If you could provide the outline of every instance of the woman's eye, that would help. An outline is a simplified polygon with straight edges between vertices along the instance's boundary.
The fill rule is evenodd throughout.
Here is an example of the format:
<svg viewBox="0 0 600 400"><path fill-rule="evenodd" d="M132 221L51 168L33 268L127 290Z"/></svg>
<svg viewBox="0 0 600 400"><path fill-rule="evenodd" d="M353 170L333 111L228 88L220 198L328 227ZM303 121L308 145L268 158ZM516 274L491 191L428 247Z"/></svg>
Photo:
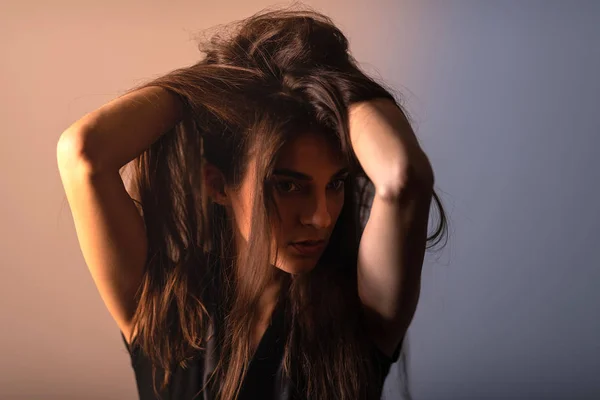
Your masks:
<svg viewBox="0 0 600 400"><path fill-rule="evenodd" d="M331 182L330 185L333 190L338 191L342 189L343 189L345 182L343 179L338 179Z"/></svg>
<svg viewBox="0 0 600 400"><path fill-rule="evenodd" d="M285 193L290 193L300 190L299 186L295 183L291 181L280 181L276 183L276 187L278 191Z"/></svg>

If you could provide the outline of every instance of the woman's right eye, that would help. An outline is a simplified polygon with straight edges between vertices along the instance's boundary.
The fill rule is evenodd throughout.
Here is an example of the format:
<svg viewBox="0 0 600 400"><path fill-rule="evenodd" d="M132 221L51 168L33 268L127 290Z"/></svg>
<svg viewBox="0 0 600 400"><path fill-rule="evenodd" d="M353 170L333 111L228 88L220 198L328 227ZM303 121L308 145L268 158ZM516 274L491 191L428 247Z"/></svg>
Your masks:
<svg viewBox="0 0 600 400"><path fill-rule="evenodd" d="M300 190L300 188L295 182L291 181L280 181L276 182L275 186L277 190L283 193L292 193Z"/></svg>

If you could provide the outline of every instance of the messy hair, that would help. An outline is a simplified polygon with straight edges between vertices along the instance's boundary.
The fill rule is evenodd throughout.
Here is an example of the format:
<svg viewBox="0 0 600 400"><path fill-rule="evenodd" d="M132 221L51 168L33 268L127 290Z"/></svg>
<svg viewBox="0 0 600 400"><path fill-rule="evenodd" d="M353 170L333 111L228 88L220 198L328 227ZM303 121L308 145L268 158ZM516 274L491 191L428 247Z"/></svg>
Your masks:
<svg viewBox="0 0 600 400"><path fill-rule="evenodd" d="M224 26L198 43L204 59L135 87L159 86L177 95L184 107L184 118L132 162L134 188L146 228L148 251L143 280L136 296L137 306L133 319L132 345L141 348L154 364L155 392L166 389L175 367L185 367L197 351L204 350L209 322L224 324L217 338L221 348L219 362L205 389L221 400L237 398L251 358L249 333L258 311L258 297L281 270L271 267L271 223L275 213L270 179L278 153L284 144L306 131L323 135L335 145L350 166L344 193L344 204L326 250L314 269L304 274L285 276L282 292L286 299L286 323L289 329L284 352L284 371L303 398L332 399L379 399L383 378L372 362L370 341L363 328L364 320L357 288L357 258L359 241L374 187L360 166L350 144L347 111L351 104L375 98L388 98L400 106L391 91L362 72L348 48L348 40L329 18L305 7L301 9L264 10L248 18ZM252 224L245 254L234 254L233 227L224 207L211 201L201 175L206 161L216 166L223 174L228 185L239 185L252 158L256 160ZM446 230L446 217L436 193L432 194L439 209L440 223L428 240L428 248L438 243Z"/></svg>

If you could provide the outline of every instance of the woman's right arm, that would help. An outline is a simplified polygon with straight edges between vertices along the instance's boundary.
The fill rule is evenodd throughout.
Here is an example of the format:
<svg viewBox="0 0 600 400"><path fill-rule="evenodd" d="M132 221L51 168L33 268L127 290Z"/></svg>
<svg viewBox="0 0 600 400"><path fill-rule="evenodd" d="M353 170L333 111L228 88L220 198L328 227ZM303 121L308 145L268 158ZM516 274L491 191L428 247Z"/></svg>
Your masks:
<svg viewBox="0 0 600 400"><path fill-rule="evenodd" d="M152 86L131 92L108 103L78 120L62 134L57 144L57 161L61 178L73 217L78 240L86 263L103 301L127 340L132 329L131 323L136 307L135 294L141 282L147 251L147 242L143 219L126 189L119 172L120 168L138 156L161 136L172 128L183 116L183 104L176 95L160 87Z"/></svg>

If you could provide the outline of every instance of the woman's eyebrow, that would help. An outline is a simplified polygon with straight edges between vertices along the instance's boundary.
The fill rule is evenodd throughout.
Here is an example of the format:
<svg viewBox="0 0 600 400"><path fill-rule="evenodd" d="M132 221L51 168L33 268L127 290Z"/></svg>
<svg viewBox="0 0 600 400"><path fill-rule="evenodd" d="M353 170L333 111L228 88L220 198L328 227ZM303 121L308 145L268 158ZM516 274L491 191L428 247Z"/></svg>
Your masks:
<svg viewBox="0 0 600 400"><path fill-rule="evenodd" d="M278 168L273 171L273 175L291 177L300 180L307 181L311 181L313 178L309 175L291 169L285 168ZM348 173L348 167L344 167L332 175L331 179L338 178Z"/></svg>
<svg viewBox="0 0 600 400"><path fill-rule="evenodd" d="M343 167L335 173L333 174L331 179L343 177L343 176L348 174L349 170L347 167Z"/></svg>
<svg viewBox="0 0 600 400"><path fill-rule="evenodd" d="M280 168L273 171L273 175L291 177L300 180L304 180L308 181L312 180L312 177L303 173L290 169L284 168Z"/></svg>

